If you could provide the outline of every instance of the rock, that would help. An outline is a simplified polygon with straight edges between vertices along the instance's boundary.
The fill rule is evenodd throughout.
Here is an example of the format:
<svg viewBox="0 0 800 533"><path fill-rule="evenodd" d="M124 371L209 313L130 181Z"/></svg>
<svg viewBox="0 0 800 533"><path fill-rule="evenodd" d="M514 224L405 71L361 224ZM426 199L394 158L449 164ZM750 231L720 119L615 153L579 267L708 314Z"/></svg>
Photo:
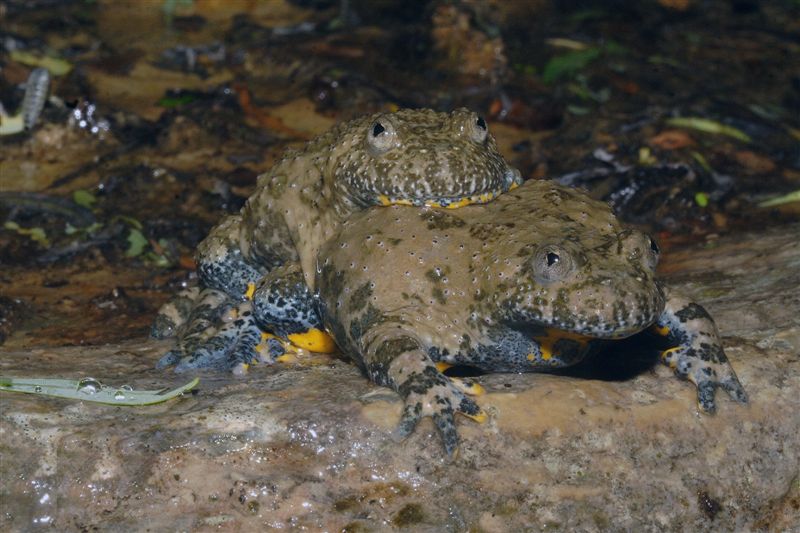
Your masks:
<svg viewBox="0 0 800 533"><path fill-rule="evenodd" d="M255 530L269 528L360 531L385 529L504 531L537 530L788 531L800 524L800 290L800 225L720 239L713 248L696 246L667 253L664 271L671 284L696 297L715 316L733 364L752 402L744 408L719 395L719 411L711 418L697 412L693 386L672 378L668 369L658 366L622 381L536 374L477 377L490 393L477 401L492 415L484 426L462 418L460 456L448 463L432 424L426 420L408 440L397 445L389 436L402 405L392 392L372 386L350 363L316 356L298 365L253 367L245 378L205 374L196 393L155 407L125 408L1 393L0 423L2 529L18 531L49 524L59 530L185 530L196 529ZM167 344L134 339L119 345L21 350L8 343L0 360L3 376L76 377L92 376L110 384L152 388L183 383L187 378L152 370Z"/></svg>

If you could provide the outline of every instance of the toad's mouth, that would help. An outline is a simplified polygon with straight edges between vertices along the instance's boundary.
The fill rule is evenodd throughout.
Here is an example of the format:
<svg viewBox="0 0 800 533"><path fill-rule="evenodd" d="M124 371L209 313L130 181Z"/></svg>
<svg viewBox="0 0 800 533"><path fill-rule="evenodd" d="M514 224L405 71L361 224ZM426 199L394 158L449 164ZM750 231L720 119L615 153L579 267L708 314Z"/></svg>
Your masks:
<svg viewBox="0 0 800 533"><path fill-rule="evenodd" d="M455 209L469 205L482 204L490 202L505 192L513 190L519 186L517 182L512 182L509 186L501 189L468 196L421 198L408 199L410 198L393 198L386 195L378 195L379 204L384 206L399 205L415 206L419 207L423 206L437 208Z"/></svg>
<svg viewBox="0 0 800 533"><path fill-rule="evenodd" d="M473 190L471 194L453 196L435 195L401 195L379 194L377 198L379 204L384 206L399 205L454 209L470 205L483 204L490 202L505 192L513 190L523 183L520 172L513 168L507 168L502 179L502 183L495 188L478 192Z"/></svg>

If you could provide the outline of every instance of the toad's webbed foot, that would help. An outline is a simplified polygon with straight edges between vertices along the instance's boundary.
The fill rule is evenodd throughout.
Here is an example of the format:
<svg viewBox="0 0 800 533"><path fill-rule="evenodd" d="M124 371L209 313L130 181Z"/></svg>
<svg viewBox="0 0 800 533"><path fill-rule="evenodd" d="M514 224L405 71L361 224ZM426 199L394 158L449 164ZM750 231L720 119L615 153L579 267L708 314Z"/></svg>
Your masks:
<svg viewBox="0 0 800 533"><path fill-rule="evenodd" d="M203 289L198 292L195 300L182 303L192 307L185 319L181 319L174 321L165 313L160 313L157 318L153 329L160 328L157 332L164 332L170 329L177 331L179 338L176 347L159 360L156 367L161 368L175 364L203 344L217 332L217 324L224 320L231 308L231 302L227 295L223 292L212 289ZM162 308L162 310L175 304L171 302ZM179 295L178 300L184 297Z"/></svg>
<svg viewBox="0 0 800 533"><path fill-rule="evenodd" d="M393 434L394 438L399 440L408 436L415 428L422 417L430 416L441 434L445 451L451 457L458 447L459 439L455 423L455 414L460 413L481 422L485 419L485 415L475 401L470 398L448 377L440 373L433 366L427 366L423 372L410 374L407 380L398 386L398 390L405 402L401 418Z"/></svg>
<svg viewBox="0 0 800 533"><path fill-rule="evenodd" d="M152 338L159 339L163 339L170 338L176 335L189 318L194 307L199 298L200 288L195 286L182 290L170 301L161 307L151 328L150 334Z"/></svg>
<svg viewBox="0 0 800 533"><path fill-rule="evenodd" d="M743 404L748 402L747 394L738 379L724 351L714 322L703 307L677 295L669 294L664 311L655 324L655 330L677 346L662 352L661 361L672 368L678 377L691 381L697 387L698 405L703 412L711 414L716 411L715 393L718 387L724 389L732 399Z"/></svg>
<svg viewBox="0 0 800 533"><path fill-rule="evenodd" d="M416 341L404 337L383 342L377 349L367 362L367 371L374 382L381 384L390 385L401 395L405 403L399 423L393 433L393 438L400 440L411 434L421 419L427 416L431 417L441 435L446 454L451 457L458 447L459 439L455 421L455 413L460 413L479 422L485 421L486 416L477 403L466 395L464 389L439 371L431 359L417 347Z"/></svg>
<svg viewBox="0 0 800 533"><path fill-rule="evenodd" d="M175 372L179 373L195 369L207 369L230 370L237 374L243 374L251 364L258 361L271 363L286 352L289 347L288 343L262 331L256 321L252 311L252 302L246 301L226 311L226 317L221 319L221 327L210 326L204 330L202 339L181 339L177 347L166 354L157 364L157 369L175 365Z"/></svg>

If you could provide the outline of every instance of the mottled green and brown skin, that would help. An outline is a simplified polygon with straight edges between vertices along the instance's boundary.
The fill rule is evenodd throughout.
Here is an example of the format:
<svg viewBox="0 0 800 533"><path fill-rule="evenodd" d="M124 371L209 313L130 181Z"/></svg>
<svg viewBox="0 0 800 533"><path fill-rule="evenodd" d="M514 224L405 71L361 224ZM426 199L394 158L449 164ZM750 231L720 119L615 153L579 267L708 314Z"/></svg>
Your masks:
<svg viewBox="0 0 800 533"><path fill-rule="evenodd" d="M276 286L285 284L284 279L303 282L308 290L313 290L315 281L314 266L320 246L338 232L341 222L354 213L371 206L401 203L419 206L427 205L452 207L485 202L521 183L520 173L508 165L500 154L484 120L466 108L443 114L428 109L408 110L391 113L379 113L340 124L306 144L301 150L288 152L269 172L259 177L257 189L239 213L224 218L198 246L197 259L200 285L204 292L219 292L241 302L250 287L256 286L273 295ZM162 366L178 363L179 368L234 365L248 358L247 350L231 358L222 353L231 348L230 340L236 335L234 325L227 328L224 338L219 338L214 327L204 329L191 324L194 320L192 313L204 320L213 310L206 306L192 309L188 317L170 304L161 311L153 329L154 336L163 338L176 333L179 327L193 334L182 334L177 348L161 361ZM240 309L239 316L253 321L250 309ZM258 294L249 296L266 300Z"/></svg>
<svg viewBox="0 0 800 533"><path fill-rule="evenodd" d="M477 417L480 408L435 367L437 363L466 364L490 372L527 372L569 367L582 359L597 345L630 336L651 327L671 340L675 348L664 352L663 361L697 385L700 408L713 412L715 388L722 386L738 401L746 402L745 394L724 354L714 323L703 308L671 293L654 279L658 248L649 236L622 226L608 207L578 191L543 181L531 181L484 206L473 206L454 211L400 207L367 210L346 220L339 236L321 249L318 284L324 322L343 350L359 363L373 382L395 388L406 400L398 435L408 435L422 416L432 416L442 433L448 453L456 448L455 412Z"/></svg>

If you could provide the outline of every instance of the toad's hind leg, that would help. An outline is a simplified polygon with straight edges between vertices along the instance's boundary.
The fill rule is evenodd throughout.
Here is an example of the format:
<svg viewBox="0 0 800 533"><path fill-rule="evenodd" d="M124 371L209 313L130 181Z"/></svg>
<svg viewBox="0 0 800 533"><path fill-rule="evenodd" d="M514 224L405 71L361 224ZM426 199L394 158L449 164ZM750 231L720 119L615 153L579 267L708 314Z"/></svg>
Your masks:
<svg viewBox="0 0 800 533"><path fill-rule="evenodd" d="M221 223L214 227L206 238L198 245L197 254L197 266L200 282L202 286L216 289L224 292L233 298L243 300L249 285L257 282L271 268L277 267L277 260L267 260L256 262L248 258L242 249L240 228L243 222L241 215L229 215Z"/></svg>
<svg viewBox="0 0 800 533"><path fill-rule="evenodd" d="M238 375L246 372L251 363L259 361L269 363L291 361L298 347L317 352L331 352L335 346L331 338L323 331L317 308L316 299L306 285L298 264L293 262L275 269L260 280L257 285L250 282L245 292L246 300L237 304L231 311L224 325L204 338L200 343L192 345L190 351L184 350L175 369L178 373L189 369L206 368L230 369Z"/></svg>
<svg viewBox="0 0 800 533"><path fill-rule="evenodd" d="M667 299L664 311L654 326L655 331L677 346L662 352L661 361L673 369L678 377L691 381L697 387L698 405L703 412L712 413L716 410L715 395L717 387L721 387L738 403L747 403L747 396L732 367L723 349L716 326L707 311L699 305L685 298L667 291Z"/></svg>
<svg viewBox="0 0 800 533"><path fill-rule="evenodd" d="M336 348L333 339L324 331L317 298L307 286L300 265L293 261L275 269L261 279L256 288L253 296L254 312L259 325L265 330L289 340L293 345L314 352L330 353Z"/></svg>

